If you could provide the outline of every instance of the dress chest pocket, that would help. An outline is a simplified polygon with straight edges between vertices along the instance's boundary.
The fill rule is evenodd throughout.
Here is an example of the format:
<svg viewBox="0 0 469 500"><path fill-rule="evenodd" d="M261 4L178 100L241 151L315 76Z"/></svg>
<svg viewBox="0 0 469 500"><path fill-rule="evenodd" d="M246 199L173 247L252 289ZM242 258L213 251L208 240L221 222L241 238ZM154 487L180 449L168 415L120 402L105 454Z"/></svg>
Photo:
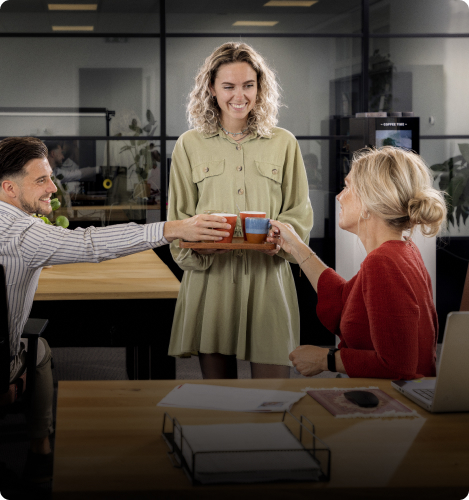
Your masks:
<svg viewBox="0 0 469 500"><path fill-rule="evenodd" d="M260 175L273 181L278 184L282 184L283 176L283 165L279 165L269 162L256 161L255 162L258 171Z"/></svg>
<svg viewBox="0 0 469 500"><path fill-rule="evenodd" d="M192 168L192 181L197 184L203 181L223 174L225 167L225 159L221 160L214 160L201 163L197 165Z"/></svg>

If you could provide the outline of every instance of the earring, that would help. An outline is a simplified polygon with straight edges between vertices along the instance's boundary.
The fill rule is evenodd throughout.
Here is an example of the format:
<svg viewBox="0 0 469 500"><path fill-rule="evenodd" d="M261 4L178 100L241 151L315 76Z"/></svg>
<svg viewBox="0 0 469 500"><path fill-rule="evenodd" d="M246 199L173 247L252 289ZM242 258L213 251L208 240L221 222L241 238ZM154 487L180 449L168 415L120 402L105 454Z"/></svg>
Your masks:
<svg viewBox="0 0 469 500"><path fill-rule="evenodd" d="M368 212L368 216L366 217L364 217L363 212L360 214L360 216L363 220L367 220L369 219L371 214Z"/></svg>

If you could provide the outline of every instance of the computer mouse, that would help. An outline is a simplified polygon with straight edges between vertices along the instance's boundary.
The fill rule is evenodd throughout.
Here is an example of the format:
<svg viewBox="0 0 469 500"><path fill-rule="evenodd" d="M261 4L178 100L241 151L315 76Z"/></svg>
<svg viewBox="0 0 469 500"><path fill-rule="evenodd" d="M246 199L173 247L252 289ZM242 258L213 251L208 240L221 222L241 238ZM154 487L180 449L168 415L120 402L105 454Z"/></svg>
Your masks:
<svg viewBox="0 0 469 500"><path fill-rule="evenodd" d="M360 391L348 391L344 393L344 396L350 401L358 406L367 408L371 408L376 407L379 403L379 399L372 393L368 391L364 391L358 390Z"/></svg>

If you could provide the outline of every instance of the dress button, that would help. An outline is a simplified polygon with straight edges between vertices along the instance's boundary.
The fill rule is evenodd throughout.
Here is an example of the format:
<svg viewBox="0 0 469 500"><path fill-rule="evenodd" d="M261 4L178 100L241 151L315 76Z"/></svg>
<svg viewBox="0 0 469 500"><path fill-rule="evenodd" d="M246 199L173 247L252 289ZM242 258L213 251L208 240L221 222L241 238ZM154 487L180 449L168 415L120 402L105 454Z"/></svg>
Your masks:
<svg viewBox="0 0 469 500"><path fill-rule="evenodd" d="M272 171L272 175L273 173L274 175L278 173L278 170L277 169L273 169Z"/></svg>
<svg viewBox="0 0 469 500"><path fill-rule="evenodd" d="M209 172L209 168L207 167L206 166L203 170L205 174L206 173Z"/></svg>
<svg viewBox="0 0 469 500"><path fill-rule="evenodd" d="M244 190L243 189L239 189L238 192L239 195L243 195L244 194Z"/></svg>
<svg viewBox="0 0 469 500"><path fill-rule="evenodd" d="M237 150L241 150L242 148L242 146L241 145L237 145L236 148Z"/></svg>
<svg viewBox="0 0 469 500"><path fill-rule="evenodd" d="M238 166L237 169L238 171L242 171L243 167L242 166Z"/></svg>

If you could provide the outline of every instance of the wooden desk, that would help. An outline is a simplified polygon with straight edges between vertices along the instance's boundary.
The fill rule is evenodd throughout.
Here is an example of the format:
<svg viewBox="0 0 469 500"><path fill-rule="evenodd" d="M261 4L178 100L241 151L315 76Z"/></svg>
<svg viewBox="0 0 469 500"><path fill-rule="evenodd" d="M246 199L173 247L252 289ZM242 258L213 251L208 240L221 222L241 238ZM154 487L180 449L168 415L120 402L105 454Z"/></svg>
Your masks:
<svg viewBox="0 0 469 500"><path fill-rule="evenodd" d="M62 300L104 300L127 299L176 299L178 295L180 284L168 268L151 249L143 252L99 263L83 263L59 265L42 271L34 301Z"/></svg>
<svg viewBox="0 0 469 500"><path fill-rule="evenodd" d="M180 284L168 268L151 249L140 253L99 263L81 263L56 266L42 271L31 314L37 317L48 317L50 321L46 336L52 347L105 346L126 346L134 359L128 359L129 376L136 378L175 378L175 360L167 356L167 352L175 304Z"/></svg>
<svg viewBox="0 0 469 500"><path fill-rule="evenodd" d="M55 451L53 496L56 500L82 498L92 499L165 498L242 499L349 499L409 499L463 499L469 491L469 413L431 415L391 388L390 381L374 379L292 379L288 380L211 380L209 384L297 391L306 387L349 387L376 386L418 412L422 418L355 419L336 419L308 395L291 409L295 415L305 414L316 426L316 434L330 446L332 454L331 479L330 483L272 483L268 484L192 486L182 470L174 468L167 457L167 446L161 437L163 415L166 411L184 424L229 423L236 422L271 422L280 420L281 414L241 413L156 407L157 403L176 386L175 381L59 382ZM204 383L200 381L185 381L191 383Z"/></svg>

